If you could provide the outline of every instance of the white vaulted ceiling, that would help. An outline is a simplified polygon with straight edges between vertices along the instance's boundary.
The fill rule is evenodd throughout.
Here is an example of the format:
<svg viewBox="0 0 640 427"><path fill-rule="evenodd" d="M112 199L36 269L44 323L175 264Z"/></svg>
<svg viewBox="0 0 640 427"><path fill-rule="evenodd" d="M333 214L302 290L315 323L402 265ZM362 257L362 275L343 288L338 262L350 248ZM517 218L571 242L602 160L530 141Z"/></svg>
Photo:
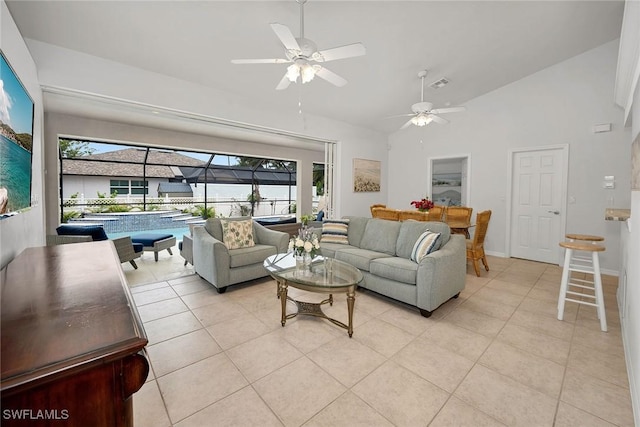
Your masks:
<svg viewBox="0 0 640 427"><path fill-rule="evenodd" d="M387 116L410 112L410 106L420 100L419 69L429 69L426 84L446 76L451 83L441 89L425 88L425 98L436 106L457 105L520 79L535 72L619 37L624 1L347 1L309 0L305 7L305 36L315 42L320 50L361 41L367 48L366 56L326 63L327 68L347 79L349 84L339 88L317 78L303 87L304 104L307 112L386 132L396 131L406 118L382 120ZM298 83L281 92L274 90L288 65L232 65L229 60L236 58L284 58L283 48L268 24L274 22L285 23L297 37L299 30L299 5L294 1L237 1L6 1L9 9L23 37L55 45L236 94L281 108L297 105L300 93Z"/></svg>

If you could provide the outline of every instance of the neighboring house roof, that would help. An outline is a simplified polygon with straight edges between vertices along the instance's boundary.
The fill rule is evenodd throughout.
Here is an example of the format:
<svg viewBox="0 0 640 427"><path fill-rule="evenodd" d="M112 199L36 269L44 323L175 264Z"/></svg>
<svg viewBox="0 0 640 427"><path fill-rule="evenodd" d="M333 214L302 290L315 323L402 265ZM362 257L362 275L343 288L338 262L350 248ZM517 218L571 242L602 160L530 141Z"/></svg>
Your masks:
<svg viewBox="0 0 640 427"><path fill-rule="evenodd" d="M62 159L62 175L104 176L119 177L143 177L143 164L145 160L146 149L129 148L121 150L84 156L73 159ZM146 178L175 178L179 169L170 166L198 166L204 163L200 160L172 152L151 150L147 159Z"/></svg>
<svg viewBox="0 0 640 427"><path fill-rule="evenodd" d="M190 185L186 183L162 182L158 186L158 193L188 193L192 194L193 193L192 189Z"/></svg>

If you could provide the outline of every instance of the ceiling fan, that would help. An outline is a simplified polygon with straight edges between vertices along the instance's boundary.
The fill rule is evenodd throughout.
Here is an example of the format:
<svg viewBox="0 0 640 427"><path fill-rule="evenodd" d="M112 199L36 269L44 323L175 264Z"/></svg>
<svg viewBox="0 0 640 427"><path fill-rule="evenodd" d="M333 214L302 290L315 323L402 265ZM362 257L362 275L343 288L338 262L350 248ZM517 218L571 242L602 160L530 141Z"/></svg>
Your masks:
<svg viewBox="0 0 640 427"><path fill-rule="evenodd" d="M449 123L449 121L437 115L440 114L466 111L466 108L461 106L457 107L453 107L434 109L432 103L424 101L424 79L427 74L427 70L423 70L418 73L418 76L422 81L421 102L413 104L411 108L413 113L394 116L390 117L399 117L412 116L399 130L407 129L411 124L421 127L433 122L441 124Z"/></svg>
<svg viewBox="0 0 640 427"><path fill-rule="evenodd" d="M316 75L340 88L347 83L345 79L319 64L324 62L365 55L366 49L361 42L319 51L315 43L304 37L304 5L308 0L296 0L300 7L300 37L295 38L289 28L283 24L275 23L269 24L285 48L285 58L267 59L235 59L230 62L237 64L272 64L292 63L287 69L286 73L275 89L280 90L286 89L291 83L296 82L300 77L303 84L312 80Z"/></svg>

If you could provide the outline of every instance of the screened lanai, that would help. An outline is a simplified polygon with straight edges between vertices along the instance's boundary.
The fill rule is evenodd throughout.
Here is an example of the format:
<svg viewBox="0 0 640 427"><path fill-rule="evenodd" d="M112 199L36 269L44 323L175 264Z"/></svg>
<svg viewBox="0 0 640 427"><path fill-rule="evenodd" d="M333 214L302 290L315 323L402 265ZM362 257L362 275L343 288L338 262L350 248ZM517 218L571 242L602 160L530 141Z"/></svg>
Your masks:
<svg viewBox="0 0 640 427"><path fill-rule="evenodd" d="M60 192L61 222L88 220L96 222L96 217L115 216L123 213L166 212L197 217L250 215L256 217L294 217L296 209L296 163L292 161L238 156L233 155L99 142L61 139L60 148ZM174 187L170 183L180 183L180 194L165 190ZM185 185L191 186L192 196L185 195Z"/></svg>

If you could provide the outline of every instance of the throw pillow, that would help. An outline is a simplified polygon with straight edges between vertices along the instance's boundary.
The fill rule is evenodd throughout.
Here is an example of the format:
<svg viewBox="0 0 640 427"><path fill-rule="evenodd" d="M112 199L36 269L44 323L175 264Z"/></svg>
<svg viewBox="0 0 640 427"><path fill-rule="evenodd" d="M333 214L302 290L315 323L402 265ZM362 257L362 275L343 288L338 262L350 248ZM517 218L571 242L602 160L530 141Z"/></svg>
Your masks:
<svg viewBox="0 0 640 427"><path fill-rule="evenodd" d="M437 244L439 239L440 239L441 233L435 233L428 230L422 233L414 245L411 255L411 260L415 262L419 263L422 258L431 253L437 248Z"/></svg>
<svg viewBox="0 0 640 427"><path fill-rule="evenodd" d="M220 220L223 234L223 242L228 249L235 249L253 247L255 244L253 236L253 227L252 220L234 221Z"/></svg>
<svg viewBox="0 0 640 427"><path fill-rule="evenodd" d="M331 219L325 219L322 228L321 243L329 243L348 244L348 233L349 219L335 220Z"/></svg>

